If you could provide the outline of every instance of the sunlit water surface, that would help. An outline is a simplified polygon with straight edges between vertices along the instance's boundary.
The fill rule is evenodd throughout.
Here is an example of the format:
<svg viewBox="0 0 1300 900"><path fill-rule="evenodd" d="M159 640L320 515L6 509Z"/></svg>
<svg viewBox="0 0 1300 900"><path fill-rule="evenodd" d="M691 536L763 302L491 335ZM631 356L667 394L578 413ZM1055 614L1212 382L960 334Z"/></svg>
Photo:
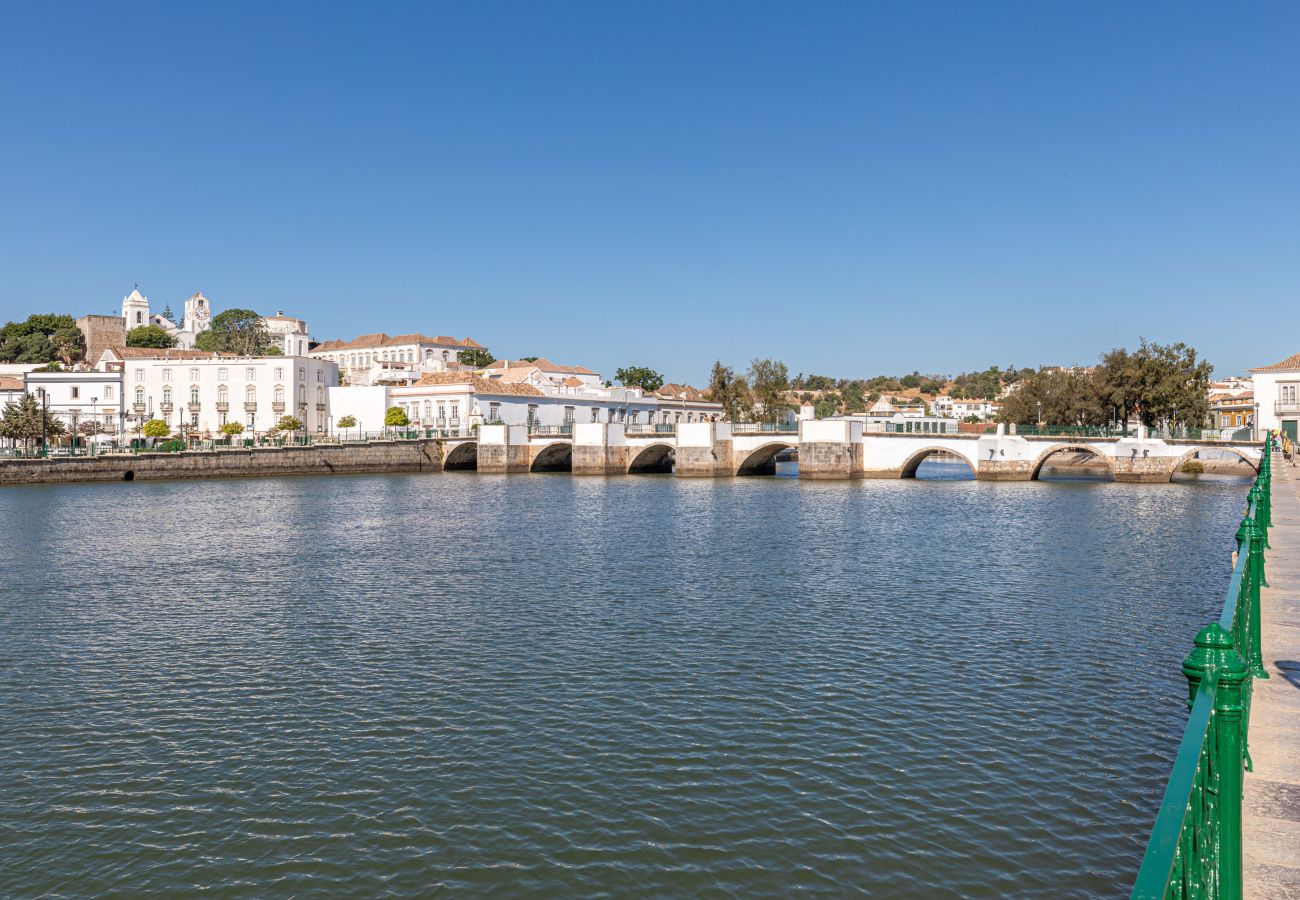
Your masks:
<svg viewBox="0 0 1300 900"><path fill-rule="evenodd" d="M963 480L964 466L925 464L934 481L802 482L790 477L707 480L451 474L6 488L0 495L0 893L9 896L187 894L260 897L461 894L532 896L726 896L824 895L1085 897L1128 892L1184 721L1180 660L1220 603L1246 485L1229 480L1147 487L1088 483L989 484Z"/></svg>

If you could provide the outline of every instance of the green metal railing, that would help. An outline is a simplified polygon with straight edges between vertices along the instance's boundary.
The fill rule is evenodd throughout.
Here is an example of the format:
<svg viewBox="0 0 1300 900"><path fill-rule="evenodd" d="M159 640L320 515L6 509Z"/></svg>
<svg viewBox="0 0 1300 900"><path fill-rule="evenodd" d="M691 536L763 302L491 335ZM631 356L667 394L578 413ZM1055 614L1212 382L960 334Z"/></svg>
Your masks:
<svg viewBox="0 0 1300 900"><path fill-rule="evenodd" d="M1259 474L1249 493L1246 515L1236 534L1238 552L1220 620L1201 629L1181 669L1188 680L1188 721L1132 894L1132 899L1179 898L1238 900L1242 897L1242 805L1244 772L1251 770L1248 742L1249 717L1254 678L1269 678L1263 664L1260 636L1260 588L1266 586L1264 553L1271 524L1271 465L1269 447L1265 444Z"/></svg>

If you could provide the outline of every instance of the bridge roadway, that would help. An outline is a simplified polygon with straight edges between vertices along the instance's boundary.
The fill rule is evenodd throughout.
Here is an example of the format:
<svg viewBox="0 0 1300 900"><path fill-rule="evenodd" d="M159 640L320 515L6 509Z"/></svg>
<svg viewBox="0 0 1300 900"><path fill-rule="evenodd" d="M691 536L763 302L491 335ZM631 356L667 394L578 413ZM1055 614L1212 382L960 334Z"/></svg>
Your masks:
<svg viewBox="0 0 1300 900"><path fill-rule="evenodd" d="M442 439L444 467L448 469L466 468L491 473L567 471L588 476L670 471L681 477L713 477L773 473L777 454L787 450L798 451L800 477L817 479L912 478L923 460L940 452L964 461L980 480L1024 481L1037 479L1048 460L1060 454L1089 454L1101 460L1118 482L1169 482L1182 464L1204 450L1229 450L1258 470L1261 446L1251 442L1172 440L1148 437L1144 430L1132 438L1079 438L1014 435L1003 429L989 435L865 433L858 422L824 420L799 422L798 432L758 432L724 423L681 423L674 433L643 432L615 424L573 424L571 434L530 434L525 426L483 425L477 437Z"/></svg>
<svg viewBox="0 0 1300 900"><path fill-rule="evenodd" d="M1261 645L1269 680L1254 679L1248 746L1254 770L1245 775L1243 805L1243 872L1246 898L1300 898L1300 495L1300 469L1280 464L1280 456L1275 456L1272 474L1272 524L1266 572L1269 585L1261 591Z"/></svg>

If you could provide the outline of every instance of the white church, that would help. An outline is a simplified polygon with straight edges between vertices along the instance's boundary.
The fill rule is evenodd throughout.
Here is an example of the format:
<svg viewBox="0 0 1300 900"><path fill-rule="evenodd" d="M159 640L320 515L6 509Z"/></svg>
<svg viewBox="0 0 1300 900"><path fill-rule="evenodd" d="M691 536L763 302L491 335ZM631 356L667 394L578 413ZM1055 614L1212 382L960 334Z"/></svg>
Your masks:
<svg viewBox="0 0 1300 900"><path fill-rule="evenodd" d="M127 331L146 325L156 325L177 340L177 348L193 349L198 335L210 328L212 315L210 302L201 292L195 293L184 302L182 322L179 326L161 314L151 314L148 299L136 288L122 301L122 316ZM285 356L305 356L311 344L306 321L278 313L274 316L263 317L262 321L268 332L277 338Z"/></svg>

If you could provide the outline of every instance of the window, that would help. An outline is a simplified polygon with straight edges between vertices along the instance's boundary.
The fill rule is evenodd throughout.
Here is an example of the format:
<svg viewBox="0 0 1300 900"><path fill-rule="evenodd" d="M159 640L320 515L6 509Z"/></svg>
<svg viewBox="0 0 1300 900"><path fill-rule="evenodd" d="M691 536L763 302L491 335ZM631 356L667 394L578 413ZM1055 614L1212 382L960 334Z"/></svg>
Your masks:
<svg viewBox="0 0 1300 900"><path fill-rule="evenodd" d="M249 385L246 387L245 398L245 403L256 403L256 389L254 385Z"/></svg>
<svg viewBox="0 0 1300 900"><path fill-rule="evenodd" d="M593 423L597 423L599 418L599 409L594 407L590 411L591 415L590 420Z"/></svg>
<svg viewBox="0 0 1300 900"><path fill-rule="evenodd" d="M639 411L635 410L630 412L630 423L634 424L638 423L639 419Z"/></svg>
<svg viewBox="0 0 1300 900"><path fill-rule="evenodd" d="M283 380L283 369L278 367L274 371L273 378L278 381Z"/></svg>
<svg viewBox="0 0 1300 900"><path fill-rule="evenodd" d="M228 380L228 369L224 367L218 369L218 381L224 381Z"/></svg>
<svg viewBox="0 0 1300 900"><path fill-rule="evenodd" d="M114 388L110 385L106 385L104 389L104 400L112 400L114 397Z"/></svg>
<svg viewBox="0 0 1300 900"><path fill-rule="evenodd" d="M135 321L137 325L142 324L142 314L139 310L135 314Z"/></svg>
<svg viewBox="0 0 1300 900"><path fill-rule="evenodd" d="M299 366L298 373L298 381L305 381L305 368Z"/></svg>
<svg viewBox="0 0 1300 900"><path fill-rule="evenodd" d="M306 402L306 386L300 384L298 391L298 402L300 406L305 406Z"/></svg>
<svg viewBox="0 0 1300 900"><path fill-rule="evenodd" d="M1298 385L1293 383L1279 385L1279 398L1281 403L1294 404L1297 402L1297 391Z"/></svg>
<svg viewBox="0 0 1300 900"><path fill-rule="evenodd" d="M431 419L432 415L432 406L431 401L425 400L423 405L424 409L424 419Z"/></svg>
<svg viewBox="0 0 1300 900"><path fill-rule="evenodd" d="M247 416L246 427L251 430L255 428L255 413L250 412Z"/></svg>
<svg viewBox="0 0 1300 900"><path fill-rule="evenodd" d="M527 421L530 426L537 424L537 416L539 408L537 404L528 404L527 411Z"/></svg>
<svg viewBox="0 0 1300 900"><path fill-rule="evenodd" d="M439 400L438 405L438 421L445 421L446 416L445 409L445 404Z"/></svg>
<svg viewBox="0 0 1300 900"><path fill-rule="evenodd" d="M325 398L324 387L318 386L316 393L316 403L319 405L324 404Z"/></svg>
<svg viewBox="0 0 1300 900"><path fill-rule="evenodd" d="M323 370L318 369L316 372L316 381L319 383L323 383Z"/></svg>
<svg viewBox="0 0 1300 900"><path fill-rule="evenodd" d="M138 405L143 405L145 401L145 392L143 387L136 387L134 403Z"/></svg>
<svg viewBox="0 0 1300 900"><path fill-rule="evenodd" d="M450 404L450 415L451 419L455 420L459 420L459 407L458 403L454 402Z"/></svg>
<svg viewBox="0 0 1300 900"><path fill-rule="evenodd" d="M200 369L196 368L190 368L190 380L195 381L200 380Z"/></svg>
<svg viewBox="0 0 1300 900"><path fill-rule="evenodd" d="M162 371L162 382L172 382L172 370L169 368L164 368Z"/></svg>
<svg viewBox="0 0 1300 900"><path fill-rule="evenodd" d="M500 422L500 402L491 402L489 405L489 422Z"/></svg>
<svg viewBox="0 0 1300 900"><path fill-rule="evenodd" d="M71 386L70 390L71 392L71 399L79 399L79 386Z"/></svg>
<svg viewBox="0 0 1300 900"><path fill-rule="evenodd" d="M172 405L172 391L170 386L163 387L162 398L162 404L168 406Z"/></svg>
<svg viewBox="0 0 1300 900"><path fill-rule="evenodd" d="M245 369L245 373L244 377L246 381L254 381L256 376L255 369L250 367Z"/></svg>
<svg viewBox="0 0 1300 900"><path fill-rule="evenodd" d="M196 410L191 413L190 420L191 418L190 425L193 427L197 428L199 421L199 414Z"/></svg>
<svg viewBox="0 0 1300 900"><path fill-rule="evenodd" d="M223 427L227 424L228 420L228 414L222 411L219 415L219 426Z"/></svg>
<svg viewBox="0 0 1300 900"><path fill-rule="evenodd" d="M445 363L450 361L450 355L449 351L442 351L443 362Z"/></svg>
<svg viewBox="0 0 1300 900"><path fill-rule="evenodd" d="M190 389L190 398L189 402L192 404L199 404L199 387L193 384Z"/></svg>
<svg viewBox="0 0 1300 900"><path fill-rule="evenodd" d="M285 394L283 385L276 385L274 391L274 402L278 404L283 404L285 401Z"/></svg>
<svg viewBox="0 0 1300 900"><path fill-rule="evenodd" d="M145 373L143 369L135 369L135 382L143 382L145 379Z"/></svg>
<svg viewBox="0 0 1300 900"><path fill-rule="evenodd" d="M573 424L575 420L575 408L571 406L566 406L564 409L564 424L569 425Z"/></svg>
<svg viewBox="0 0 1300 900"><path fill-rule="evenodd" d="M228 390L226 385L220 385L218 389L217 399L219 403L228 403Z"/></svg>

